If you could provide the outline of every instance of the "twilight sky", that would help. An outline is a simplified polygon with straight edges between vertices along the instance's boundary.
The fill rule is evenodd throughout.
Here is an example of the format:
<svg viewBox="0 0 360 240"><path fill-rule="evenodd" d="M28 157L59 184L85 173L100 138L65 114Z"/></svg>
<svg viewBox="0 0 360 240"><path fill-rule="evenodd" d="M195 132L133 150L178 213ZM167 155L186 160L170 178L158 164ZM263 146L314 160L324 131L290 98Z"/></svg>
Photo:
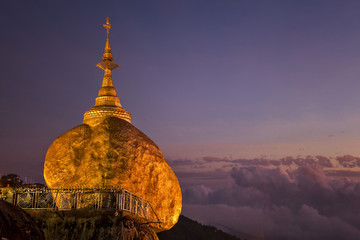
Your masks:
<svg viewBox="0 0 360 240"><path fill-rule="evenodd" d="M108 15L112 26L110 40L115 61L121 66L113 72L114 84L123 107L132 114L133 124L156 142L177 173L189 204L204 204L207 200L197 200L186 187L199 183L196 191L206 191L206 196L222 189L218 180L230 185L224 191L244 186L237 180L246 174L235 160L256 158L277 159L287 156L321 155L331 157L348 154L360 156L360 7L360 1L303 0L295 1L268 1L212 0L177 1L173 0L155 1L24 1L0 1L0 95L1 107L0 130L0 174L15 172L34 181L42 181L42 171L46 150L54 139L62 133L82 123L83 113L92 107L101 83L103 72L94 66L101 60L106 35L102 25ZM289 182L302 184L297 172L288 178ZM333 167L340 168L345 166L333 158ZM256 174L268 176L266 170L253 170ZM223 207L240 207L219 200ZM304 212L319 208L308 203L311 208L301 208ZM281 170L272 174L283 176ZM193 172L199 175L195 180Z"/></svg>

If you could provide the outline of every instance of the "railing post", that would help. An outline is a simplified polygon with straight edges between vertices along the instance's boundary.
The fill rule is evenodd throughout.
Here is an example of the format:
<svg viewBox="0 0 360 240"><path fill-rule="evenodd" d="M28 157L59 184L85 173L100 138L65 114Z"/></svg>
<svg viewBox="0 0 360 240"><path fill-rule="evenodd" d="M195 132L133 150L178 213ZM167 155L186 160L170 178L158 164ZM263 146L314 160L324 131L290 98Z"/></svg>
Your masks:
<svg viewBox="0 0 360 240"><path fill-rule="evenodd" d="M103 195L99 190L100 197L99 208L100 209L102 209Z"/></svg>
<svg viewBox="0 0 360 240"><path fill-rule="evenodd" d="M82 193L78 192L77 191L77 196L76 205L77 203L76 209L80 209L80 201L81 195L80 194Z"/></svg>
<svg viewBox="0 0 360 240"><path fill-rule="evenodd" d="M132 212L132 193L129 193L129 211Z"/></svg>
<svg viewBox="0 0 360 240"><path fill-rule="evenodd" d="M122 196L121 191L118 191L117 194L117 204L116 208L117 206L117 210L121 210L121 204Z"/></svg>
<svg viewBox="0 0 360 240"><path fill-rule="evenodd" d="M141 206L142 216L145 216L144 211L144 207L143 198L141 198Z"/></svg>
<svg viewBox="0 0 360 240"><path fill-rule="evenodd" d="M35 192L33 194L33 204L32 208L37 208L38 205L39 195L37 190L35 190Z"/></svg>
<svg viewBox="0 0 360 240"><path fill-rule="evenodd" d="M146 201L145 212L145 218L147 222L149 219L149 203L150 202Z"/></svg>
<svg viewBox="0 0 360 240"><path fill-rule="evenodd" d="M122 193L121 198L121 210L125 210L125 191L122 190L121 195Z"/></svg>
<svg viewBox="0 0 360 240"><path fill-rule="evenodd" d="M123 199L122 204L122 210L126 210L127 206L126 196L126 192L124 190L123 192L122 201Z"/></svg>

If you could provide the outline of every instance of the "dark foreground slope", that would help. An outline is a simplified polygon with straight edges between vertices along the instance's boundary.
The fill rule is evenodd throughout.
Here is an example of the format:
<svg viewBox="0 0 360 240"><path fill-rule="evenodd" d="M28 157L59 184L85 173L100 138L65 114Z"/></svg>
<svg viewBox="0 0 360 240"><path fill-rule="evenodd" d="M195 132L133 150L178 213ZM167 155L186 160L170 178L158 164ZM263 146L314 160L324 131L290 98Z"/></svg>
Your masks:
<svg viewBox="0 0 360 240"><path fill-rule="evenodd" d="M177 224L170 230L158 233L159 240L240 240L240 238L235 237L215 228L215 227L203 225L182 215L181 215Z"/></svg>
<svg viewBox="0 0 360 240"><path fill-rule="evenodd" d="M19 240L44 240L44 234L40 228L36 223L33 218L22 209L7 202L0 200L0 239Z"/></svg>

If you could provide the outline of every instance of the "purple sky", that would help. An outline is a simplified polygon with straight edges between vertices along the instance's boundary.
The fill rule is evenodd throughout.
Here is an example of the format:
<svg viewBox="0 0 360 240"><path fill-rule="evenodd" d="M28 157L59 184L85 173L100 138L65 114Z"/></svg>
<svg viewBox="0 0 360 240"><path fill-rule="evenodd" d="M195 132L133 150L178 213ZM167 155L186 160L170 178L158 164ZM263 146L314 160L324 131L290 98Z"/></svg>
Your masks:
<svg viewBox="0 0 360 240"><path fill-rule="evenodd" d="M360 1L305 1L233 1L229 0L161 1L118 1L4 1L0 1L0 99L1 103L0 134L0 174L15 172L34 181L42 181L42 171L46 150L54 139L62 133L82 123L83 113L92 107L101 83L103 72L95 66L101 59L105 41L105 30L101 27L108 15L112 26L110 37L113 55L120 68L113 72L114 83L123 107L132 114L134 125L154 140L162 150L166 158L172 163L181 183L187 187L196 184L208 193L222 189L218 181L237 188L238 175L244 174L229 162L225 167L218 162L205 167L192 163L208 157L231 160L257 157L277 159L287 156L323 155L333 157L348 154L360 156L360 15ZM219 201L222 207L240 207ZM203 204L202 200L197 202L189 197L188 203ZM296 176L290 181L302 183ZM318 207L309 203L312 210ZM195 180L194 172L200 176ZM301 210L310 211L306 206Z"/></svg>

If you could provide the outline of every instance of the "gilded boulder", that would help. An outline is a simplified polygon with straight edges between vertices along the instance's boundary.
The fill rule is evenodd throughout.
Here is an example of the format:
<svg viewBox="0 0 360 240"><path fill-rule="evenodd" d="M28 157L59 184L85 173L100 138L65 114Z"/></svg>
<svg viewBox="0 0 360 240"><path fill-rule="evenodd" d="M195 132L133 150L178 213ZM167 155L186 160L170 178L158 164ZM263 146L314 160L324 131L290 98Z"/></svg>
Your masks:
<svg viewBox="0 0 360 240"><path fill-rule="evenodd" d="M113 117L109 117L99 124L92 127L86 124L79 125L58 137L49 148L45 158L44 173L45 180L49 188L124 188L149 201L152 207L162 223L160 230L170 229L176 223L181 211L182 203L182 197L180 187L177 178L163 156L161 151L155 143L143 133L127 121ZM152 216L150 210L150 221L156 221L156 216Z"/></svg>

